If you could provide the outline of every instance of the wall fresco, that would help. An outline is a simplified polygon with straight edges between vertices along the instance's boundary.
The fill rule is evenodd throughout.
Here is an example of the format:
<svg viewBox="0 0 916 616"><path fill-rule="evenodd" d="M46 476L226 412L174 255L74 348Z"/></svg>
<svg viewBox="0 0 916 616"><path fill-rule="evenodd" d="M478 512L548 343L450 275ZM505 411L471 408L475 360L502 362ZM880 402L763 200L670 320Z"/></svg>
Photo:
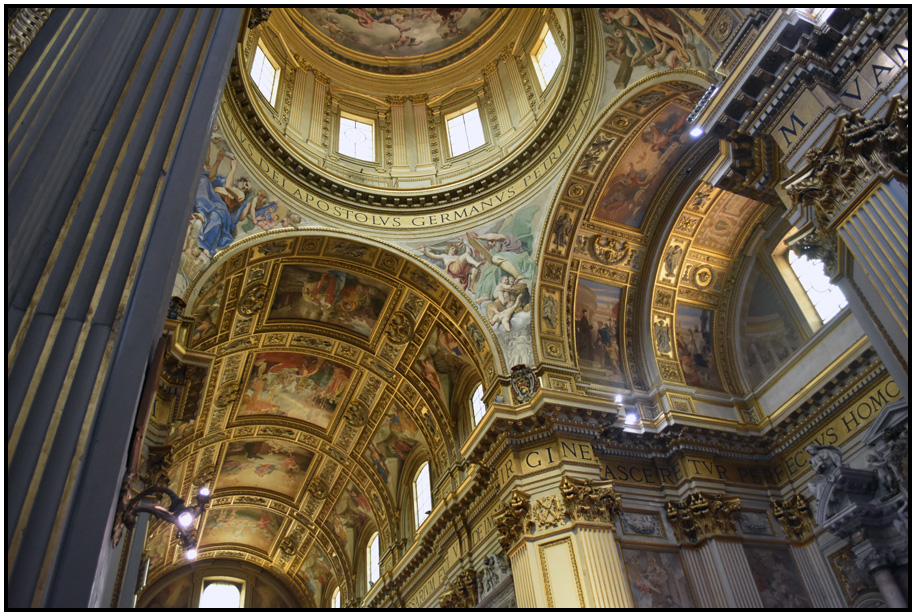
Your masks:
<svg viewBox="0 0 916 616"><path fill-rule="evenodd" d="M191 594L191 578L183 575L172 581L160 590L144 607L148 609L185 609L190 608Z"/></svg>
<svg viewBox="0 0 916 616"><path fill-rule="evenodd" d="M471 298L492 327L506 355L508 365L533 364L531 349L531 320L536 272L536 263L533 257L540 218L546 208L531 204L503 219L460 235L416 248L423 259L445 271Z"/></svg>
<svg viewBox="0 0 916 616"><path fill-rule="evenodd" d="M689 141L687 118L688 111L675 104L669 104L658 112L617 164L613 173L605 185L595 207L594 216L600 219L638 228L653 197Z"/></svg>
<svg viewBox="0 0 916 616"><path fill-rule="evenodd" d="M655 7L622 8L612 7L599 9L609 67L609 80L620 90L654 70L688 68L709 71L713 64L714 54L696 33L671 10Z"/></svg>
<svg viewBox="0 0 916 616"><path fill-rule="evenodd" d="M237 416L258 415L279 415L308 422L325 429L329 425L340 399L347 387L353 374L353 369L327 359L303 354L284 352L263 352L255 355L250 374Z"/></svg>
<svg viewBox="0 0 916 616"><path fill-rule="evenodd" d="M619 314L622 289L580 277L577 284L575 312L575 330L576 350L580 371L585 378L597 383L626 387L626 379L623 372L620 351L620 323Z"/></svg>
<svg viewBox="0 0 916 616"><path fill-rule="evenodd" d="M384 306L386 298L392 294L392 288L373 279L347 272L305 265L286 265L281 269L276 295L268 315L270 321L310 320L339 326L365 336L370 335Z"/></svg>
<svg viewBox="0 0 916 616"><path fill-rule="evenodd" d="M327 607L330 602L330 595L338 586L334 570L328 557L322 549L317 546L313 546L297 572L297 575L306 591L307 607L312 608Z"/></svg>
<svg viewBox="0 0 916 616"><path fill-rule="evenodd" d="M336 506L334 512L328 517L328 523L334 536L338 538L341 544L349 549L351 558L354 558L353 552L364 529L373 518L372 507L366 494L357 486L351 482L347 486Z"/></svg>
<svg viewBox="0 0 916 616"><path fill-rule="evenodd" d="M786 609L812 607L799 573L789 550L744 545L748 562L764 608L769 609L777 608Z"/></svg>
<svg viewBox="0 0 916 616"><path fill-rule="evenodd" d="M712 336L714 314L712 311L691 306L678 305L676 316L676 340L678 355L685 381L688 385L722 391L722 385L717 368Z"/></svg>
<svg viewBox="0 0 916 616"><path fill-rule="evenodd" d="M755 271L747 283L753 285L753 290L745 307L743 315L739 322L739 341L737 348L743 353L746 364L746 375L749 386L755 387L778 369L804 342L803 336L791 316L790 310L765 274Z"/></svg>
<svg viewBox="0 0 916 616"><path fill-rule="evenodd" d="M413 368L424 382L438 395L446 410L451 408L453 390L463 369L469 365L466 352L452 335L437 325L432 329L431 333L417 355Z"/></svg>
<svg viewBox="0 0 916 616"><path fill-rule="evenodd" d="M420 444L425 444L425 439L417 425L410 416L399 404L395 402L369 442L363 455L382 478L389 488L393 499L397 498L400 476L404 463L416 446Z"/></svg>
<svg viewBox="0 0 916 616"><path fill-rule="evenodd" d="M625 567L635 607L640 608L665 609L690 608L694 607L689 584L679 554L675 552L663 552L629 548L622 549Z"/></svg>
<svg viewBox="0 0 916 616"><path fill-rule="evenodd" d="M278 227L297 227L306 223L303 217L289 209L267 188L252 181L250 171L238 161L238 157L228 145L219 126L215 125L195 197L195 203L186 234L177 276L172 295L183 296L196 276L210 264L215 254L240 239Z"/></svg>

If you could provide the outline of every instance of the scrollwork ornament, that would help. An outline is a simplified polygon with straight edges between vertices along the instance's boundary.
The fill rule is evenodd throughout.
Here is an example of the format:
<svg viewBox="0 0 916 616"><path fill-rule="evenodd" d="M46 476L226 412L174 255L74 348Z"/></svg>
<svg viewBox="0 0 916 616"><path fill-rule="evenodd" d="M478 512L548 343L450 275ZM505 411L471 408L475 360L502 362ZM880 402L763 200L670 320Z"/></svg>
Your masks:
<svg viewBox="0 0 916 616"><path fill-rule="evenodd" d="M667 501L666 506L666 516L674 529L676 538L682 542L695 542L707 536L718 534L735 534L737 530L737 518L740 511L740 499L736 497L729 497L724 494L708 494L700 492L689 495L684 501Z"/></svg>
<svg viewBox="0 0 916 616"><path fill-rule="evenodd" d="M324 481L318 478L314 478L309 484L307 491L311 497L320 500L324 500L327 496L328 488Z"/></svg>
<svg viewBox="0 0 916 616"><path fill-rule="evenodd" d="M9 9L7 16L7 71L8 77L18 63L21 57L33 41L39 30L47 20L54 8L23 8Z"/></svg>
<svg viewBox="0 0 916 616"><path fill-rule="evenodd" d="M238 399L240 390L240 383L231 383L222 387L216 397L215 401L215 405L220 408L232 406Z"/></svg>
<svg viewBox="0 0 916 616"><path fill-rule="evenodd" d="M400 310L393 313L387 324L386 333L390 341L395 344L402 344L408 341L413 335L415 327L410 315L405 312Z"/></svg>
<svg viewBox="0 0 916 616"><path fill-rule="evenodd" d="M266 301L267 291L267 285L261 283L257 283L250 286L244 291L237 308L240 315L247 317L251 317L262 310Z"/></svg>
<svg viewBox="0 0 916 616"><path fill-rule="evenodd" d="M623 240L611 238L607 236L599 235L594 235L589 242L589 251L596 260L605 265L615 265L624 261L628 256L630 247L629 243Z"/></svg>
<svg viewBox="0 0 916 616"><path fill-rule="evenodd" d="M362 402L356 401L349 406L344 416L346 423L355 427L360 427L366 424L368 417L368 412L366 406Z"/></svg>
<svg viewBox="0 0 916 616"><path fill-rule="evenodd" d="M771 503L774 516L780 524L787 538L791 541L801 541L811 533L813 519L812 514L807 502L801 494L796 495L783 501L776 500Z"/></svg>

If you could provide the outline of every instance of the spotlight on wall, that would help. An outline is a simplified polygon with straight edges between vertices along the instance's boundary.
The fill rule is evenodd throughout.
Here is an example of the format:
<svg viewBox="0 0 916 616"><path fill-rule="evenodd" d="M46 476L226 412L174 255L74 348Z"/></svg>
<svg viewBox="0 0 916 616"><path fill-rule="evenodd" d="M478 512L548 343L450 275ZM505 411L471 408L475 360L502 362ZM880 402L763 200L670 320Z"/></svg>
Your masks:
<svg viewBox="0 0 916 616"><path fill-rule="evenodd" d="M629 425L639 424L639 415L635 412L631 411L626 413L625 423Z"/></svg>
<svg viewBox="0 0 916 616"><path fill-rule="evenodd" d="M696 126L691 129L689 133L691 137L696 138L698 138L704 134L704 129L700 126Z"/></svg>
<svg viewBox="0 0 916 616"><path fill-rule="evenodd" d="M116 513L115 524L112 535L114 546L125 528L131 529L135 527L139 513L147 513L174 525L178 536L186 550L186 554L190 561L197 556L196 542L192 535L191 527L196 519L201 516L210 500L210 489L205 486L201 487L196 496L196 504L192 506L186 505L184 500L166 486L150 486L126 502L122 501ZM169 506L161 504L154 495L163 494L169 498Z"/></svg>

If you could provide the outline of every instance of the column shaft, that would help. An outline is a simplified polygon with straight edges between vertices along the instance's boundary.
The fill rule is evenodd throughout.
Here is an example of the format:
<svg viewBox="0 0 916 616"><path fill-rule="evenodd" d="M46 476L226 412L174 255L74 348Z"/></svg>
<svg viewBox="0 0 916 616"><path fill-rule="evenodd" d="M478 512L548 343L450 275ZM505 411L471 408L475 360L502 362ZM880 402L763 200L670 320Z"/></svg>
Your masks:
<svg viewBox="0 0 916 616"><path fill-rule="evenodd" d="M8 257L9 324L8 501L8 605L18 607L96 607L109 605L119 551L110 547L110 533L145 368L163 326L169 295L212 127L239 30L243 9L105 9L57 9L33 42L38 53L22 60L10 76L8 196L25 215L15 219L42 221L40 227L17 229Z"/></svg>

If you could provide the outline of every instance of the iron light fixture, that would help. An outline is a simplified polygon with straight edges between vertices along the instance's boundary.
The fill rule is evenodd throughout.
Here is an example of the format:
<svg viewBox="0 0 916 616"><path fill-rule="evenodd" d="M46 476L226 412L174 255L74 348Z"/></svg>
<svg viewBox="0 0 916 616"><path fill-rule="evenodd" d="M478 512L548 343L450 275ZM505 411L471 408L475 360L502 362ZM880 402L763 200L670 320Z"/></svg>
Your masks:
<svg viewBox="0 0 916 616"><path fill-rule="evenodd" d="M189 560L193 560L197 556L196 542L192 530L194 521L201 516L210 500L210 489L206 486L201 487L196 496L196 504L190 506L170 488L156 485L143 490L118 509L113 535L113 543L116 545L124 528L131 529L135 527L139 513L148 513L175 526L177 534L185 550ZM164 506L153 497L158 494L165 494L169 499L169 506Z"/></svg>

